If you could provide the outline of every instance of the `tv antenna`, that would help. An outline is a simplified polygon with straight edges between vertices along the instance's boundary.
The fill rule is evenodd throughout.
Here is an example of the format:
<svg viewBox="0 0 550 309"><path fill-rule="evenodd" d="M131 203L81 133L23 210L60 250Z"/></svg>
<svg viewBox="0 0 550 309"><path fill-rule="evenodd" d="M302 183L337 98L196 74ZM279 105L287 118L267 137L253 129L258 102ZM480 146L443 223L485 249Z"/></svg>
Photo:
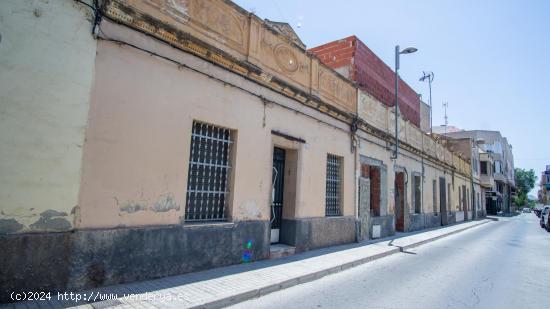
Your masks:
<svg viewBox="0 0 550 309"><path fill-rule="evenodd" d="M444 112L444 118L445 122L444 123L445 131L445 135L447 134L448 120L447 107L448 109L449 103L447 102L443 102Z"/></svg>

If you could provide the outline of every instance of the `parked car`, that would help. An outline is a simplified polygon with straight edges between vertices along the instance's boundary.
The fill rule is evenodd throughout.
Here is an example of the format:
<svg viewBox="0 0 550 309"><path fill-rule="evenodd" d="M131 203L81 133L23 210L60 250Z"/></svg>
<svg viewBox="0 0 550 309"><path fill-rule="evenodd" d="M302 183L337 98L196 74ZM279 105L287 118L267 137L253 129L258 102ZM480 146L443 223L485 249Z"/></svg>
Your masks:
<svg viewBox="0 0 550 309"><path fill-rule="evenodd" d="M523 208L523 213L531 213L531 209L529 208Z"/></svg>
<svg viewBox="0 0 550 309"><path fill-rule="evenodd" d="M550 206L544 206L544 208L542 208L540 219L540 224L541 228L546 228L546 229L550 228L550 227L547 227L548 219L550 211Z"/></svg>
<svg viewBox="0 0 550 309"><path fill-rule="evenodd" d="M535 215L540 218L541 212L542 211L542 207L536 207L534 210Z"/></svg>

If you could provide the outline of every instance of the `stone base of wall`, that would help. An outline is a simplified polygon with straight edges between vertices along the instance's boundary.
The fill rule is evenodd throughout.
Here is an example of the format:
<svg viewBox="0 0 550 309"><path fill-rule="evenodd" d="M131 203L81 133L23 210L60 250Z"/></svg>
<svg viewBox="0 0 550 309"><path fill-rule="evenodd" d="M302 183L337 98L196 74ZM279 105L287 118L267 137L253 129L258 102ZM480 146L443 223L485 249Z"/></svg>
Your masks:
<svg viewBox="0 0 550 309"><path fill-rule="evenodd" d="M59 233L38 233L0 236L0 303L9 302L10 292L37 291L74 291L103 286L174 275L267 258L269 254L269 221L243 221L232 223L159 227L124 228L97 230L87 230Z"/></svg>
<svg viewBox="0 0 550 309"><path fill-rule="evenodd" d="M349 216L345 217L323 217L315 218L283 219L280 234L280 242L286 244L296 247L296 252L305 251L312 249L354 242L356 239L356 222L354 217Z"/></svg>
<svg viewBox="0 0 550 309"><path fill-rule="evenodd" d="M408 231L414 231L441 226L441 218L439 214L427 213L422 214L410 214L409 227Z"/></svg>
<svg viewBox="0 0 550 309"><path fill-rule="evenodd" d="M448 222L449 226L451 224L455 224L457 222L456 217L456 212L450 212L446 215L448 215Z"/></svg>
<svg viewBox="0 0 550 309"><path fill-rule="evenodd" d="M441 226L441 214L437 213L438 214L429 213L425 215L426 228L432 228Z"/></svg>
<svg viewBox="0 0 550 309"><path fill-rule="evenodd" d="M477 213L476 219L479 219L485 217L485 215L483 211L482 210L478 210Z"/></svg>
<svg viewBox="0 0 550 309"><path fill-rule="evenodd" d="M385 215L387 216L370 217L369 224L369 234L372 239L372 236L373 226L378 225L380 225L380 238L391 236L395 234L395 230L394 215Z"/></svg>
<svg viewBox="0 0 550 309"><path fill-rule="evenodd" d="M410 214L409 216L409 220L408 231L415 231L420 230L425 228L425 214Z"/></svg>
<svg viewBox="0 0 550 309"><path fill-rule="evenodd" d="M461 222L466 221L466 219L463 211L460 211L455 213L455 221L457 222Z"/></svg>

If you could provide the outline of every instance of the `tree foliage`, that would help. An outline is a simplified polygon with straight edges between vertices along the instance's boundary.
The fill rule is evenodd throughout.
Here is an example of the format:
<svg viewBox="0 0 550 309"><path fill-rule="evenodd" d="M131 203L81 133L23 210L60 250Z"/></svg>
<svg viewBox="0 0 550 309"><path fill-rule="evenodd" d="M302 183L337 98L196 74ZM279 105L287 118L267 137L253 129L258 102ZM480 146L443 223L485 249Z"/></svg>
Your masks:
<svg viewBox="0 0 550 309"><path fill-rule="evenodd" d="M515 182L517 190L517 196L515 199L515 204L519 206L525 206L528 202L527 194L534 188L537 178L533 169L527 170L519 168L515 168Z"/></svg>

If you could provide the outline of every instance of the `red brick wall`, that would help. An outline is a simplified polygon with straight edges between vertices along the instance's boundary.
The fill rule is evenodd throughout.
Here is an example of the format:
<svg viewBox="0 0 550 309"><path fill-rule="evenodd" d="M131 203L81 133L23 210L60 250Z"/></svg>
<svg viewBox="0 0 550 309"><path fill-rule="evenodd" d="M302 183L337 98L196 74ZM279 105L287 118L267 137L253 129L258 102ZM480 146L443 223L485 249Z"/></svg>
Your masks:
<svg viewBox="0 0 550 309"><path fill-rule="evenodd" d="M355 48L354 43L355 39L354 35L350 37L328 43L323 45L312 48L308 50L317 56L321 62L330 67L335 69L339 69L347 66L351 68L352 60L354 54ZM353 80L351 76L345 75L345 77Z"/></svg>
<svg viewBox="0 0 550 309"><path fill-rule="evenodd" d="M328 43L308 50L313 53L325 64L339 71L358 84L360 88L388 106L394 106L394 88L395 78L394 71L377 56L363 43L356 36L351 36L346 38ZM399 106L403 117L418 127L420 126L420 101L416 92L409 86L404 81L400 80L399 87Z"/></svg>

